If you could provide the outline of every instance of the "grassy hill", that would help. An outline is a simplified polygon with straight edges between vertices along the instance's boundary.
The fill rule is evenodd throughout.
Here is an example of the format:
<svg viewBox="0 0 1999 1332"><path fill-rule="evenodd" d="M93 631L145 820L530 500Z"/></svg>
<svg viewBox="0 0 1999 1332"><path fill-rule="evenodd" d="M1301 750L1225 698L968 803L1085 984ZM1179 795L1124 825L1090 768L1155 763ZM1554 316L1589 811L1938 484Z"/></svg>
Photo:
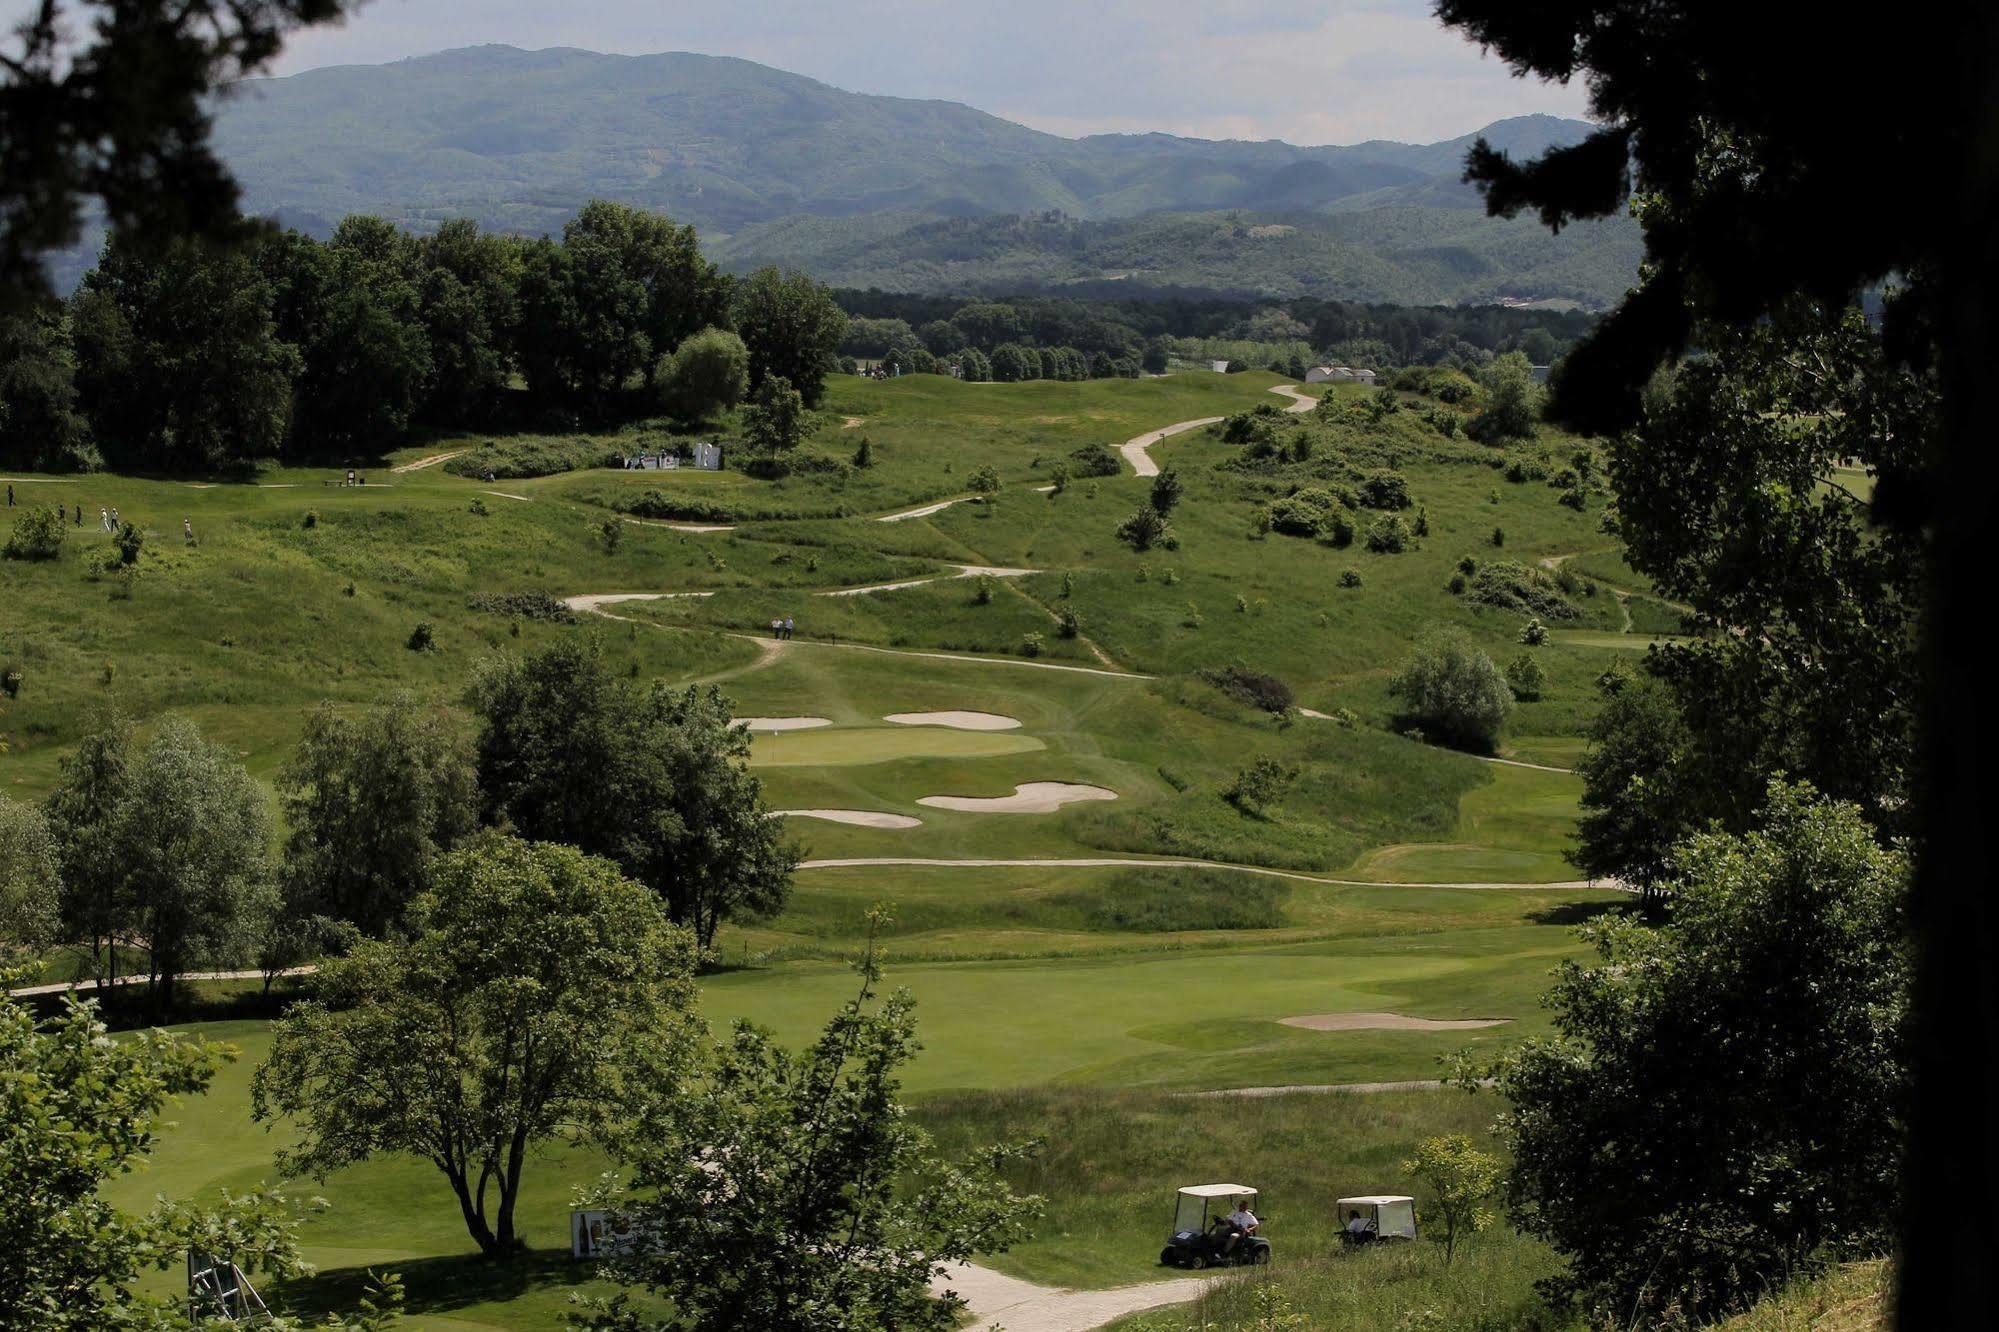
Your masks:
<svg viewBox="0 0 1999 1332"><path fill-rule="evenodd" d="M1620 294L1636 272L1635 226L1625 219L1549 237L1534 222L1485 220L1474 192L1460 181L1465 151L1479 134L1520 157L1580 138L1587 125L1545 116L1518 117L1442 143L1300 147L1276 141L1206 141L1155 133L1062 138L957 104L857 94L743 60L678 53L634 57L485 45L377 66L335 67L241 85L218 106L216 144L243 184L245 208L324 235L346 213L377 213L419 232L455 216L530 235L554 231L588 199L602 197L657 210L698 225L719 258L734 266L793 263L845 285L952 292L1105 280L1216 290L1431 304L1517 295L1603 305ZM1285 242L1235 248L1212 239L1239 211L1257 228L1292 228Z"/></svg>
<svg viewBox="0 0 1999 1332"><path fill-rule="evenodd" d="M5 565L9 602L0 659L21 666L20 696L0 702L0 785L37 798L100 708L189 715L268 781L317 701L361 708L403 690L454 704L479 659L588 634L633 678L719 684L741 717L813 717L823 725L757 737L752 762L811 859L780 915L725 928L701 1004L714 1023L745 1016L801 1041L845 995L867 905L891 900L890 978L916 995L924 1049L906 1073L917 1116L949 1142L1043 1132L1051 1147L1017 1182L1051 1196L1050 1222L1002 1266L1035 1280L1108 1287L1153 1278L1166 1197L1188 1173L1241 1177L1271 1190L1273 1235L1288 1263L1325 1252L1328 1197L1397 1186L1396 1165L1421 1133L1481 1130L1491 1107L1436 1090L1214 1104L1184 1091L1435 1078L1442 1056L1547 1032L1539 997L1551 968L1580 951L1570 926L1624 899L1575 883L1562 859L1579 789L1568 767L1594 702L1593 677L1670 626L1595 522L1551 482L1588 443L1553 433L1502 448L1469 443L1428 423L1437 405L1414 395L1385 415L1366 394L1344 389L1319 411L1258 417L1283 448L1264 452L1199 427L1150 446L1184 481L1176 549L1130 550L1112 532L1151 487L1129 469L1044 490L1079 446L1121 444L1171 423L1285 406L1273 375L1256 373L1007 385L835 377L805 453L838 463L868 437L876 465L799 470L783 479L589 468L488 484L436 455L523 440L431 439L366 469L366 487L327 486L333 471L294 467L216 483L113 475L14 478L24 504L114 505L148 534L133 572L108 567L109 537L73 526L58 560ZM545 1328L589 1271L564 1259L569 1195L603 1166L592 1153L558 1146L536 1159L523 1208L530 1257L510 1270L474 1261L445 1189L426 1164L388 1158L300 1187L332 1202L307 1237L322 1275L282 1293L305 1308L347 1302L371 1265L407 1275L418 1328ZM1399 732L1387 681L1425 628L1453 624L1504 663L1527 618L1451 590L1464 557L1510 565L1564 598L1541 699L1518 705L1494 763ZM120 1202L241 1188L270 1176L275 1136L247 1122L247 1076L269 1041L262 1022L206 1024L245 1054L162 1140L158 1168L117 1188ZM1445 1273L1429 1247L1322 1275L1357 1308L1524 1309L1550 1257L1532 1242L1494 1236ZM1264 530L1260 517L1295 490L1352 485L1385 469L1400 474L1427 531L1396 554ZM1090 785L1116 796L1031 815L938 807L936 797L990 799L1037 781ZM1313 1030L1280 1020L1329 1012L1498 1021L1473 1030ZM1281 677L1317 715L1265 712L1212 682L1232 664ZM1236 772L1260 756L1297 771L1289 790L1253 814L1224 798ZM890 723L889 715L962 708L1017 721L1000 732ZM982 463L1001 473L993 503L967 502L967 477ZM593 593L646 597L566 614L545 608ZM853 826L803 811L887 813L903 826ZM774 615L796 619L792 642L758 642Z"/></svg>

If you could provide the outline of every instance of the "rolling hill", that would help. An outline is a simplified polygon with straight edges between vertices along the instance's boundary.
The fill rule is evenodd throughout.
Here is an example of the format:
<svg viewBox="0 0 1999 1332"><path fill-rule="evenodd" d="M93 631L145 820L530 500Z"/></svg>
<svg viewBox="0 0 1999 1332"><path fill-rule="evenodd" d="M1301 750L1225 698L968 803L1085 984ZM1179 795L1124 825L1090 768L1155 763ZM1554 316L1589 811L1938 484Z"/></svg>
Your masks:
<svg viewBox="0 0 1999 1332"><path fill-rule="evenodd" d="M378 66L335 67L240 85L219 107L216 142L244 185L246 207L321 234L348 212L378 213L418 231L464 215L496 229L552 232L587 199L599 196L659 210L699 226L718 258L734 267L773 261L801 265L839 282L929 291L1116 281L1279 295L1314 294L1413 302L1552 296L1598 305L1620 294L1636 266L1636 227L1621 220L1551 238L1529 221L1489 222L1457 173L1474 134L1441 143L1300 147L1281 142L1207 141L1154 133L1064 139L959 104L858 94L744 60L679 53L637 57L482 45ZM1588 126L1541 115L1503 121L1478 132L1520 156L1577 139ZM1238 229L1275 244L1229 245Z"/></svg>

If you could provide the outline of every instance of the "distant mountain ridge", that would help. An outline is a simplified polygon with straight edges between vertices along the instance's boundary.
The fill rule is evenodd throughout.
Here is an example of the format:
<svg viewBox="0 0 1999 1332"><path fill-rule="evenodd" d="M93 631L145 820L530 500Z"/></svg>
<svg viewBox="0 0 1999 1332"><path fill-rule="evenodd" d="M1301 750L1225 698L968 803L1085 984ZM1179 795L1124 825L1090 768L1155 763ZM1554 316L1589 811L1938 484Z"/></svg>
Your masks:
<svg viewBox="0 0 1999 1332"><path fill-rule="evenodd" d="M244 187L246 208L321 233L349 212L377 213L418 231L464 215L491 227L534 234L556 230L587 199L600 196L660 211L698 226L715 252L731 263L777 258L814 267L819 250L768 243L787 229L845 221L846 239L886 244L885 216L915 229L950 220L1056 215L1088 225L1171 213L1279 215L1317 235L1332 214L1393 208L1453 212L1474 231L1484 225L1475 193L1458 181L1466 148L1480 135L1520 156L1585 135L1587 124L1545 116L1516 117L1446 143L1300 147L1278 141L1209 141L1155 133L1061 138L955 103L860 94L740 59L679 53L635 56L483 45L375 66L338 66L240 85L219 107L215 141ZM875 252L882 283L919 280L902 243L842 259L841 277L865 281ZM1431 275L1379 280L1339 294L1390 300L1389 289L1448 301L1465 283ZM1087 264L1035 264L1037 282L1072 282L1093 277ZM1310 276L1243 272L1235 279L1243 290L1276 289ZM964 255L950 280L990 287L974 253ZM1597 282L1580 300L1609 300L1630 278L1626 272L1606 290ZM1166 254L1158 269L1193 274L1204 267Z"/></svg>

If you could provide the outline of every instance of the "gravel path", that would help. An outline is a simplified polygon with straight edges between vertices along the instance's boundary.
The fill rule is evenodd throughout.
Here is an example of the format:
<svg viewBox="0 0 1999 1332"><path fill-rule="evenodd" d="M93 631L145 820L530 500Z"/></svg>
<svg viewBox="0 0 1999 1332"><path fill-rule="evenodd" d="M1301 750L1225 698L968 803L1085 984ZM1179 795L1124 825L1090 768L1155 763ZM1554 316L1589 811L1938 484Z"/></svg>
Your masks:
<svg viewBox="0 0 1999 1332"><path fill-rule="evenodd" d="M1156 476L1160 469L1146 450L1174 435L1221 422L1227 418L1216 416L1185 421L1148 431L1126 442L1120 449L1122 456L1132 465L1134 474L1140 477ZM1316 406L1318 400L1304 394L1294 385L1273 386L1270 391L1291 398L1293 402L1283 410L1294 413L1308 412Z"/></svg>
<svg viewBox="0 0 1999 1332"><path fill-rule="evenodd" d="M1074 1290L1043 1286L968 1263L954 1267L946 1277L932 1279L932 1293L953 1292L966 1301L977 1329L1003 1326L1006 1332L1087 1332L1129 1314L1188 1302L1198 1298L1210 1278L1183 1278L1103 1290Z"/></svg>
<svg viewBox="0 0 1999 1332"><path fill-rule="evenodd" d="M456 450L436 454L391 468L393 474L404 474L428 468L439 464L461 455L466 450Z"/></svg>

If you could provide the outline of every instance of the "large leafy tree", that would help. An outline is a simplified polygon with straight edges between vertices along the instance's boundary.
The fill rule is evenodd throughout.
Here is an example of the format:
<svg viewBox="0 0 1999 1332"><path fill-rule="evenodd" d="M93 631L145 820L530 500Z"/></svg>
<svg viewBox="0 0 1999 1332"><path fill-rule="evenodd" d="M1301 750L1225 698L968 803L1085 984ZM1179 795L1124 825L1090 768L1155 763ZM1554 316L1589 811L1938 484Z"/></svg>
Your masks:
<svg viewBox="0 0 1999 1332"><path fill-rule="evenodd" d="M565 227L561 243L544 242L529 246L524 257L518 349L531 388L545 396L603 404L640 376L650 377L660 356L700 329L727 323L730 281L700 254L694 229L626 205L599 200L587 204Z"/></svg>
<svg viewBox="0 0 1999 1332"><path fill-rule="evenodd" d="M132 758L132 727L119 715L103 718L60 762L58 783L44 807L58 849L62 890L60 905L61 932L67 941L88 947L100 981L115 981L119 947L126 923L121 901L121 871L114 857L110 836L115 812L127 789Z"/></svg>
<svg viewBox="0 0 1999 1332"><path fill-rule="evenodd" d="M4 966L11 951L18 949L33 955L54 943L59 933L61 881L59 855L45 815L37 807L0 795L0 966Z"/></svg>
<svg viewBox="0 0 1999 1332"><path fill-rule="evenodd" d="M777 1332L880 1332L884 1329L948 1329L956 1326L953 1304L931 1298L929 1280L978 1253L1000 1252L1026 1235L1040 1200L1013 1195L998 1169L1019 1151L998 1147L971 1161L946 1161L905 1114L899 1098L899 1071L917 1051L912 1000L905 991L877 998L881 975L872 944L862 960L860 993L836 1014L810 1048L796 1053L756 1027L740 1022L685 1088L656 1088L612 1142L625 1176L596 1200L623 1217L639 1240L608 1261L611 1278L670 1297L670 1313L648 1310L624 1298L594 1303L582 1326L602 1332L718 1332L751 1327Z"/></svg>
<svg viewBox="0 0 1999 1332"><path fill-rule="evenodd" d="M282 875L285 913L294 918L324 917L350 922L364 933L379 936L400 924L407 905L428 886L433 860L472 833L478 814L469 747L446 717L405 696L367 715L348 716L325 704L310 713L298 751L280 773L277 784L287 829Z"/></svg>
<svg viewBox="0 0 1999 1332"><path fill-rule="evenodd" d="M14 25L0 57L0 293L46 290L40 255L78 241L86 203L94 199L114 227L161 240L193 233L218 238L238 230L238 189L211 147L212 95L267 66L292 30L336 20L358 6L358 0L37 0Z"/></svg>
<svg viewBox="0 0 1999 1332"><path fill-rule="evenodd" d="M566 843L613 860L631 877L657 891L674 921L693 930L703 947L710 945L722 920L773 913L785 902L798 854L764 804L760 781L748 771L749 734L731 723L728 701L718 691L635 685L610 675L595 644L570 641L528 658L494 661L476 678L470 699L483 724L476 745L480 794L487 821L505 822L528 838Z"/></svg>
<svg viewBox="0 0 1999 1332"><path fill-rule="evenodd" d="M1441 629L1425 634L1389 687L1401 704L1400 721L1424 730L1445 744L1481 751L1491 751L1514 703L1502 671L1461 630Z"/></svg>
<svg viewBox="0 0 1999 1332"><path fill-rule="evenodd" d="M591 1133L617 1117L639 1088L670 1098L693 1033L692 936L668 923L652 893L620 876L614 865L569 848L492 835L441 858L432 889L411 905L409 938L364 941L315 976L313 995L278 1023L268 1061L253 1075L253 1112L259 1120L293 1119L300 1129L298 1144L279 1155L286 1173L320 1176L383 1153L409 1153L432 1162L448 1181L469 1233L484 1254L505 1259L518 1250L517 1202L528 1155L567 1126Z"/></svg>
<svg viewBox="0 0 1999 1332"><path fill-rule="evenodd" d="M204 1206L161 1202L140 1215L125 1211L103 1198L101 1187L148 1164L165 1115L175 1099L201 1093L231 1054L227 1046L152 1031L113 1039L91 1005L72 1002L44 1021L0 987L0 1236L0 1326L50 1332L99 1332L107 1328L192 1329L181 1299L141 1290L145 1276L178 1268L190 1248L229 1253L244 1271L288 1277L304 1271L296 1241L296 1218L280 1194L262 1190ZM368 1311L358 1320L329 1319L325 1327L380 1332L394 1324L393 1313ZM269 1324L277 1332L301 1326L283 1317ZM401 1302L392 1281L388 1308Z"/></svg>
<svg viewBox="0 0 1999 1332"><path fill-rule="evenodd" d="M808 407L816 407L823 394L826 371L834 366L837 351L848 330L848 319L825 285L803 273L785 273L768 266L758 270L738 285L733 300L734 323L749 351L751 384L754 389L771 379L784 379L797 389Z"/></svg>
<svg viewBox="0 0 1999 1332"><path fill-rule="evenodd" d="M739 403L748 395L750 378L750 355L741 338L733 332L710 328L690 336L665 358L655 376L662 406L680 420L691 424L703 422Z"/></svg>
<svg viewBox="0 0 1999 1332"><path fill-rule="evenodd" d="M74 382L75 362L66 311L55 305L0 315L0 465L47 471L81 469L93 460L88 424L78 407Z"/></svg>
<svg viewBox="0 0 1999 1332"><path fill-rule="evenodd" d="M432 363L430 393L422 414L438 423L466 423L491 415L512 366L512 345L518 326L522 245L511 237L481 233L473 221L456 218L420 242L422 262L421 317L427 332Z"/></svg>
<svg viewBox="0 0 1999 1332"><path fill-rule="evenodd" d="M1745 834L1703 832L1679 849L1670 916L1658 927L1619 917L1585 930L1599 960L1564 964L1551 995L1556 1036L1526 1043L1490 1069L1510 1107L1498 1124L1515 1157L1507 1195L1516 1225L1549 1242L1569 1263L1553 1287L1628 1326L1677 1313L1702 1320L1753 1298L1820 1257L1879 1253L1899 1215L1899 1168L1907 1109L1907 862L1902 852L1884 849L1859 811L1800 785L1772 784L1758 828Z"/></svg>
<svg viewBox="0 0 1999 1332"><path fill-rule="evenodd" d="M188 241L159 246L141 243L125 233L113 233L94 269L85 276L70 305L77 362L76 384L105 460L127 468L170 471L211 470L280 453L290 422L297 352L277 337L273 316L274 293L245 248Z"/></svg>
<svg viewBox="0 0 1999 1332"><path fill-rule="evenodd" d="M1882 516L1930 535L1919 673L1920 777L1908 821L1918 853L1913 908L1923 938L1911 1218L1928 1218L1999 1187L1999 1088L1961 1070L1999 1058L1999 975L1986 961L1999 951L1999 921L1987 899L1981 789L1999 733L1983 647L1984 565L1999 518L1999 458L1989 446L1988 378L1999 353L1999 10L1990 5L1926 4L1898 15L1899 29L1921 37L1873 53L1864 97L1827 73L1850 59L1848 35L1833 27L1802 28L1780 9L1639 0L1525 6L1498 0L1438 0L1437 13L1528 75L1586 82L1600 129L1583 143L1519 164L1481 144L1469 166L1497 213L1533 208L1551 225L1617 211L1637 191L1648 257L1644 282L1565 362L1550 408L1558 420L1602 432L1633 423L1649 376L1709 326L1747 327L1803 298L1837 309L1861 289L1894 278L1899 291L1884 312L1888 354L1938 378L1939 420L1910 469L1881 477ZM1973 1324L1999 1302L1999 1273L1986 1257L1999 1246L1999 1216L1984 1210L1944 1236L1912 1232L1900 1270L1899 1314L1907 1326Z"/></svg>

